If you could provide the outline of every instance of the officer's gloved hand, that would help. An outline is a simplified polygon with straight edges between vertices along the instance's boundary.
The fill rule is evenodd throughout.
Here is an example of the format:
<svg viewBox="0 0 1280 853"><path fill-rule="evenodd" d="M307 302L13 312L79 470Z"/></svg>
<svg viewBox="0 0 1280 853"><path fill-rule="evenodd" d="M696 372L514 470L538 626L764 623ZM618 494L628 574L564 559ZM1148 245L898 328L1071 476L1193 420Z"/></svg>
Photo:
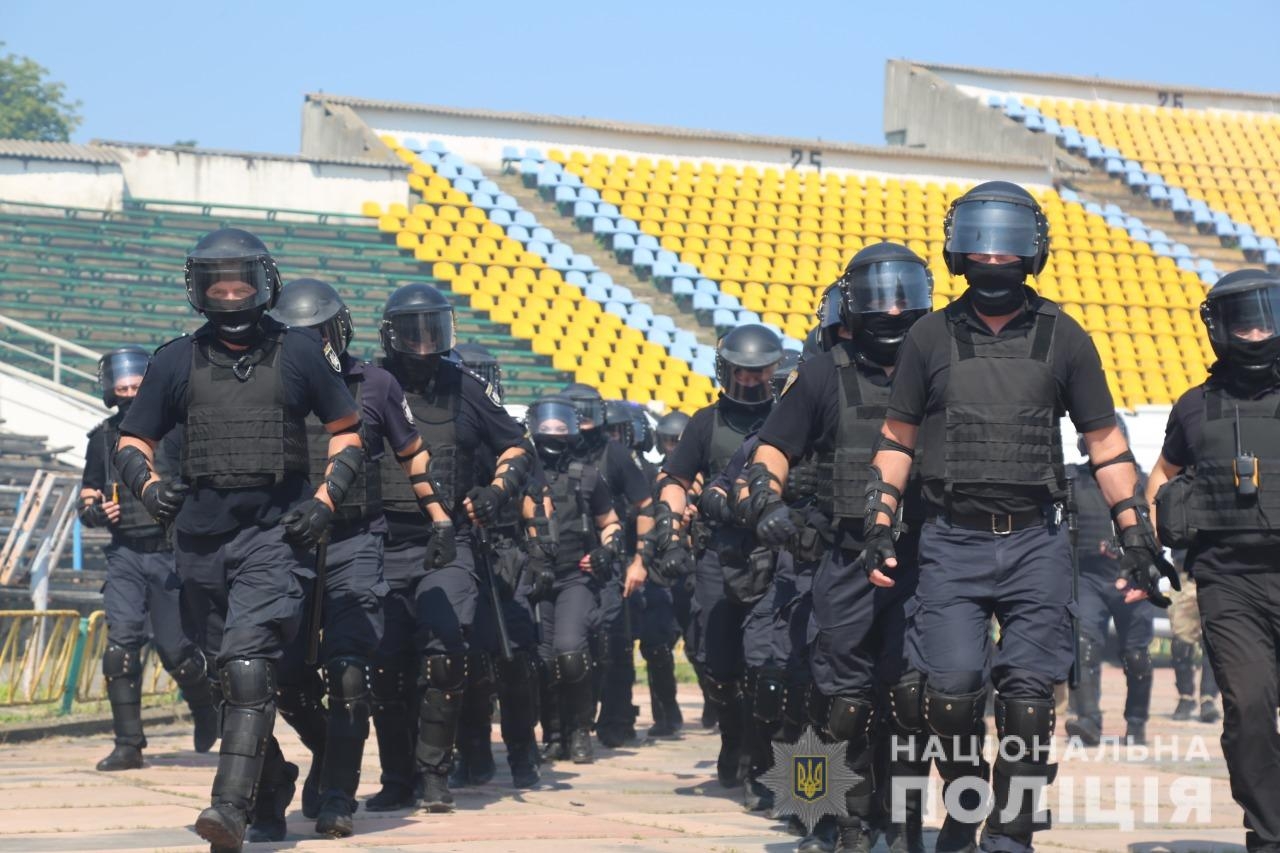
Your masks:
<svg viewBox="0 0 1280 853"><path fill-rule="evenodd" d="M601 581L609 581L614 575L618 557L615 551L609 546L600 546L590 551L588 555L588 561L590 573Z"/></svg>
<svg viewBox="0 0 1280 853"><path fill-rule="evenodd" d="M792 518L790 508L778 498L770 503L759 515L756 525L756 536L761 544L772 549L785 547L799 532Z"/></svg>
<svg viewBox="0 0 1280 853"><path fill-rule="evenodd" d="M323 537L333 516L333 510L318 498L312 497L284 515L279 522L284 528L284 540L297 547L308 550L316 547Z"/></svg>
<svg viewBox="0 0 1280 853"><path fill-rule="evenodd" d="M530 566L532 585L528 597L531 602L536 602L549 599L552 595L554 590L555 574L545 562L537 561Z"/></svg>
<svg viewBox="0 0 1280 853"><path fill-rule="evenodd" d="M140 497L143 506L152 517L162 524L167 524L175 518L182 506L189 491L189 485L177 479L156 482L144 489Z"/></svg>
<svg viewBox="0 0 1280 853"><path fill-rule="evenodd" d="M892 530L887 524L873 524L866 530L864 538L864 549L855 562L867 575L869 580L877 586L891 586L895 583L883 573L888 568L886 562L890 559L896 560L896 550Z"/></svg>
<svg viewBox="0 0 1280 853"><path fill-rule="evenodd" d="M454 524L450 521L433 521L431 526L432 534L427 544L424 559L424 565L427 570L441 568L454 562L457 556L456 542Z"/></svg>
<svg viewBox="0 0 1280 853"><path fill-rule="evenodd" d="M670 585L683 576L690 574L689 567L693 561L688 549L681 543L673 542L667 545L665 549L658 553L653 560L653 570L651 574L660 585Z"/></svg>
<svg viewBox="0 0 1280 853"><path fill-rule="evenodd" d="M734 515L729 496L719 488L708 488L702 494L698 503L698 510L702 517L711 524L728 524L733 522Z"/></svg>
<svg viewBox="0 0 1280 853"><path fill-rule="evenodd" d="M109 521L106 511L100 501L94 501L82 505L79 511L79 517L81 522L85 527L96 528L104 527L108 525Z"/></svg>
<svg viewBox="0 0 1280 853"><path fill-rule="evenodd" d="M507 496L502 489L492 485L474 487L467 494L471 511L480 524L487 526L494 524L498 519L498 512L506 502Z"/></svg>
<svg viewBox="0 0 1280 853"><path fill-rule="evenodd" d="M1129 526L1120 532L1120 543L1123 553L1120 559L1120 577L1129 585L1145 593L1147 598L1158 607L1167 608L1172 601L1159 590L1159 581L1162 576L1170 581L1173 590L1181 591L1181 584L1176 569L1163 557L1163 552L1146 524L1140 523Z"/></svg>

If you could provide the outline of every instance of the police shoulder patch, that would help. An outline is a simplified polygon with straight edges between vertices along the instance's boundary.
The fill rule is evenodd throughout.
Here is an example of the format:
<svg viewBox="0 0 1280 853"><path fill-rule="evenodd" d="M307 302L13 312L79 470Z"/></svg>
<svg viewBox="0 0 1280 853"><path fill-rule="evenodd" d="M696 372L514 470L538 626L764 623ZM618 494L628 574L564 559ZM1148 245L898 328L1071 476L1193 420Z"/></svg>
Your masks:
<svg viewBox="0 0 1280 853"><path fill-rule="evenodd" d="M341 364L338 356L327 341L323 343L323 351L328 364L335 373L342 373Z"/></svg>
<svg viewBox="0 0 1280 853"><path fill-rule="evenodd" d="M799 370L793 370L788 376L778 397L784 396L794 384L798 378L799 374Z"/></svg>
<svg viewBox="0 0 1280 853"><path fill-rule="evenodd" d="M493 384L486 382L484 384L485 393L489 400L499 407L502 407L502 402Z"/></svg>
<svg viewBox="0 0 1280 853"><path fill-rule="evenodd" d="M402 410L409 424L414 424L414 418L408 399L402 396L401 401Z"/></svg>

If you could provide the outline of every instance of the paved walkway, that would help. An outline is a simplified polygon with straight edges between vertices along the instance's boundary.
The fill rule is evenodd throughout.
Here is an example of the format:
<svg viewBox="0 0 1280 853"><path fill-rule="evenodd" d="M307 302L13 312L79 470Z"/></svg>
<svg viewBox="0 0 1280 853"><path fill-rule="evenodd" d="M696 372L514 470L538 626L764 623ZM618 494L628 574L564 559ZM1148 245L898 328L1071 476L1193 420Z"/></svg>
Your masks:
<svg viewBox="0 0 1280 853"><path fill-rule="evenodd" d="M736 793L723 791L713 780L717 737L693 727L681 740L597 752L603 760L586 768L562 763L545 770L540 790L512 792L501 749L496 750L500 773L489 787L457 791L458 809L453 815L356 814L356 836L345 841L319 840L294 803L286 842L248 847L252 850L463 851L467 853L562 853L573 851L791 851L796 843L780 823L741 812ZM0 851L190 851L206 849L189 828L200 808L205 806L217 756L191 753L188 730L176 725L148 732L147 767L138 771L100 775L92 767L108 750L107 739L64 738L0 748ZM1144 757L1113 748L1064 754L1056 789L1049 794L1059 825L1036 838L1040 851L1129 851L1135 853L1218 853L1244 850L1240 811L1231 800L1215 726L1173 722L1166 717L1174 704L1171 670L1158 669L1150 735L1164 743L1162 755ZM1118 735L1124 681L1118 670L1108 667L1105 680L1107 724ZM1088 800L1111 809L1128 782L1134 829L1118 829L1116 816L1089 815ZM377 758L367 754L361 796L377 791ZM283 721L277 727L287 756L296 760L303 752ZM700 705L694 688L681 686L686 718L695 719ZM1174 797L1201 809L1175 822ZM1066 823L1059 798L1070 800L1075 816ZM637 688L637 703L645 708L643 688Z"/></svg>

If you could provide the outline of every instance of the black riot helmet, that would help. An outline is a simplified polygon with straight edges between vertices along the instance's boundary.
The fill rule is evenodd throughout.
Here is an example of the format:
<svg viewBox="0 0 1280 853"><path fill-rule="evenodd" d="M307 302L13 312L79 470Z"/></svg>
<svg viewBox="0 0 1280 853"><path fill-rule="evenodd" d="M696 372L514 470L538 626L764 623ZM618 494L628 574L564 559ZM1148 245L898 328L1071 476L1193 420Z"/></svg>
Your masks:
<svg viewBox="0 0 1280 853"><path fill-rule="evenodd" d="M1116 424L1119 428L1127 444L1130 438L1126 420L1124 416L1120 411L1116 411L1115 415L1116 419ZM1088 456L1084 439L1083 434L1077 437L1077 449L1080 456L1084 457Z"/></svg>
<svg viewBox="0 0 1280 853"><path fill-rule="evenodd" d="M1280 378L1280 276L1261 269L1243 269L1225 275L1211 288L1200 308L1200 315L1207 329L1215 355L1231 374L1248 385L1266 386Z"/></svg>
<svg viewBox="0 0 1280 853"><path fill-rule="evenodd" d="M631 409L631 404L623 400L606 400L604 404L604 429L609 436L624 446L630 448L634 439L634 424Z"/></svg>
<svg viewBox="0 0 1280 853"><path fill-rule="evenodd" d="M608 422L605 407L605 403L599 391L590 385L575 382L568 385L560 392L560 396L569 399L578 415L580 428L584 431L590 431L603 426Z"/></svg>
<svg viewBox="0 0 1280 853"><path fill-rule="evenodd" d="M535 400L526 411L526 425L534 444L544 461L554 463L564 456L576 443L580 436L578 414L573 404L568 398L558 395L548 395Z"/></svg>
<svg viewBox="0 0 1280 853"><path fill-rule="evenodd" d="M212 232L204 236L188 254L185 267L185 280L188 300L194 309L205 316L217 329L218 337L230 343L244 343L255 339L262 315L276 304L281 287L278 270L265 244L254 235L241 229L229 228Z"/></svg>
<svg viewBox="0 0 1280 853"><path fill-rule="evenodd" d="M800 352L788 350L784 354L770 380L771 388L774 398L780 397L787 384L789 379L800 363Z"/></svg>
<svg viewBox="0 0 1280 853"><path fill-rule="evenodd" d="M952 202L944 220L944 258L948 271L955 275L962 275L966 273L969 254L1015 255L1021 259L1023 274L1037 275L1043 270L1049 255L1048 222L1038 203L1024 188L1007 181L991 181L976 186Z"/></svg>
<svg viewBox="0 0 1280 853"><path fill-rule="evenodd" d="M828 351L840 340L840 330L844 322L842 313L843 291L838 282L829 286L824 292L817 310L816 342L821 351Z"/></svg>
<svg viewBox="0 0 1280 853"><path fill-rule="evenodd" d="M784 353L779 336L764 325L751 323L740 326L727 333L720 339L717 349L715 365L716 377L725 398L742 405L754 406L772 403L772 395L769 381Z"/></svg>
<svg viewBox="0 0 1280 853"><path fill-rule="evenodd" d="M458 344L455 348L455 352L465 366L483 379L497 396L499 400L504 400L504 391L501 380L501 367L499 362L489 349L479 344L470 342Z"/></svg>
<svg viewBox="0 0 1280 853"><path fill-rule="evenodd" d="M146 372L150 362L150 354L143 348L136 346L127 346L112 351L102 356L98 362L98 380L104 404L109 407L128 404L135 394ZM117 389L126 393L117 393Z"/></svg>
<svg viewBox="0 0 1280 853"><path fill-rule="evenodd" d="M383 350L388 358L424 361L447 353L455 347L454 315L452 306L440 291L428 284L413 283L399 287L390 295L383 309L380 332Z"/></svg>
<svg viewBox="0 0 1280 853"><path fill-rule="evenodd" d="M329 284L316 279L304 278L292 281L284 286L277 302L271 313L275 319L289 326L311 328L317 331L336 353L340 355L346 351L354 335L354 331L350 311L338 293Z"/></svg>
<svg viewBox="0 0 1280 853"><path fill-rule="evenodd" d="M632 421L632 436L630 446L632 450L642 454L649 453L654 447L654 433L650 418L643 406L633 403L629 403Z"/></svg>
<svg viewBox="0 0 1280 853"><path fill-rule="evenodd" d="M888 241L863 248L851 259L838 283L840 296L839 311L843 327L850 333L859 353L872 363L883 366L893 365L899 348L912 324L931 310L933 281L925 261L905 246Z"/></svg>
<svg viewBox="0 0 1280 853"><path fill-rule="evenodd" d="M659 419L655 430L658 450L664 457L669 456L680 439L685 429L691 420L690 416L679 411L671 411Z"/></svg>

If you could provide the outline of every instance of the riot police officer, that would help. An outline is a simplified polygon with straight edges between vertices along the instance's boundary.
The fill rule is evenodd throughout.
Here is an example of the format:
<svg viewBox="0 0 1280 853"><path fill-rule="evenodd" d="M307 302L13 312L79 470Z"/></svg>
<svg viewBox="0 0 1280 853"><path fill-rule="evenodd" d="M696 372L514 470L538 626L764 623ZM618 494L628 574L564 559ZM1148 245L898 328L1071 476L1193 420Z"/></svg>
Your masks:
<svg viewBox="0 0 1280 853"><path fill-rule="evenodd" d="M288 647L278 669L277 709L313 753L312 766L303 787L303 813L316 819L316 832L334 838L353 834L352 816L370 715L369 687L370 663L384 634L383 600L389 589L381 573L386 522L383 514L377 456L381 458L384 439L409 479L419 502L438 534L432 540L445 549L436 558L441 565L451 560L452 523L424 477L430 459L407 413L404 394L398 382L385 369L358 361L348 351L354 332L349 309L330 284L314 279L297 279L284 287L271 316L288 326L315 330L338 363L346 386L360 407L366 463L337 509L329 528L322 589L308 588L308 599L320 594L323 623L322 680L306 660L312 626ZM319 481L325 473L324 426L313 416L307 420L312 480ZM320 701L328 694L327 715Z"/></svg>
<svg viewBox="0 0 1280 853"><path fill-rule="evenodd" d="M904 246L879 242L856 253L834 289L837 323L820 314L819 353L806 357L760 432L760 444L745 475L751 493L744 513L763 543L776 547L791 544L799 560L820 561L812 579L813 639L808 659L814 682L824 700L813 707L826 715L817 721L833 738L846 742L847 762L862 779L847 796L848 818L826 819L798 846L800 851L832 850L838 833L842 850L869 850L876 818L876 795L886 799L891 784L873 769L879 731L898 736L890 776L928 776L928 762L919 758L923 725L919 712L921 675L907 667L903 650L906 604L916 587L916 537L924 513L916 476L905 491L903 514L907 531L896 543L900 561L891 587L879 589L856 563L866 542L863 521L867 468L888 403L895 359L908 330L931 308L932 280L924 261ZM914 796L902 805L899 822L889 828L890 851L922 851L921 804ZM813 465L813 500L796 526L788 492L800 491L795 472ZM788 705L797 700L761 676L758 707L784 694Z"/></svg>
<svg viewBox="0 0 1280 853"><path fill-rule="evenodd" d="M1108 623L1114 619L1120 644L1127 691L1123 715L1126 723L1125 742L1145 745L1145 727L1149 714L1153 672L1149 649L1153 637L1154 607L1149 601L1126 602L1124 592L1116 588L1118 550L1107 505L1087 464L1072 465L1068 475L1072 482L1078 520L1077 560L1079 568L1079 590L1078 607L1081 626L1081 642L1078 686L1069 694L1073 716L1065 725L1067 734L1090 746L1097 745L1102 737L1101 688L1101 667L1105 651ZM1128 434L1123 416L1117 413L1117 424L1127 440ZM1082 438L1077 444L1081 455L1086 455ZM1140 485L1145 486L1146 477L1140 472Z"/></svg>
<svg viewBox="0 0 1280 853"><path fill-rule="evenodd" d="M153 642L167 671L181 689L195 722L194 746L197 752L207 752L218 738L218 720L206 660L199 646L184 634L181 623L179 589L168 530L151 516L127 488L121 490L112 463L120 425L134 399L150 361L149 353L137 347L125 347L104 355L98 363L98 378L104 404L118 410L88 433L79 517L84 526L109 529L112 543L106 547L107 580L103 595L109 640L101 662L112 712L115 745L111 753L97 764L99 772L141 768L145 740L141 718L142 647L148 638L148 621ZM174 429L161 444L156 464L164 477L178 472L181 433Z"/></svg>
<svg viewBox="0 0 1280 853"><path fill-rule="evenodd" d="M631 596L642 589L647 573L635 548L639 537L647 535L652 527L653 501L651 491L639 466L625 447L609 438L605 402L597 390L582 383L573 383L562 391L578 411L580 436L572 452L578 459L592 465L600 473L612 497L614 509L626 532L622 541L625 547L626 572L600 581L601 616L594 659L599 707L596 723L597 736L603 746L616 747L636 739L634 723L638 709L632 702L632 690L635 679L633 626L641 620L642 596ZM630 422L629 411L624 420Z"/></svg>
<svg viewBox="0 0 1280 853"><path fill-rule="evenodd" d="M683 571L689 557L682 535L688 493L700 475L707 483L718 476L747 436L759 428L773 405L770 379L784 353L778 335L761 324L745 324L724 335L717 347L716 371L721 390L717 402L695 413L675 450L664 460L660 482L660 498L655 529L656 555L651 562L655 571L670 582ZM742 625L749 608L726 598L719 549L727 534L714 529L704 552L697 558L691 629L694 660L700 666L707 696L717 707L722 746L717 761L717 776L722 785L733 788L741 784L744 771L741 750L745 720L741 681L744 674Z"/></svg>
<svg viewBox="0 0 1280 853"><path fill-rule="evenodd" d="M180 337L160 348L123 423L115 461L122 480L156 520L174 523L174 548L179 575L206 599L205 652L218 666L223 700L222 742L210 807L200 813L195 828L214 848L239 850L252 810L253 840L280 840L285 834L284 812L293 797L297 767L284 761L272 732L276 709L276 661L300 628L305 584L314 577L311 553L363 469L359 412L340 376L338 363L313 331L287 328L265 314L278 298L281 282L273 259L260 239L241 229L223 229L204 236L187 256L186 271L187 299L208 321L192 335ZM322 481L310 486L306 414L313 412L325 426L328 464ZM183 429L181 477L161 478L155 466L155 445L178 423Z"/></svg>
<svg viewBox="0 0 1280 853"><path fill-rule="evenodd" d="M656 448L664 460L673 452L690 420L689 416L677 410L673 410L659 419L655 429L655 440Z"/></svg>
<svg viewBox="0 0 1280 853"><path fill-rule="evenodd" d="M1276 530L1280 507L1280 277L1262 270L1244 269L1225 275L1211 288L1200 310L1216 357L1208 381L1183 393L1171 411L1161 454L1148 483L1148 495L1156 499L1161 540L1167 547L1187 548L1186 569L1195 578L1205 647L1222 694L1224 713L1222 745L1230 776L1232 795L1244 811L1248 851L1280 851L1280 740L1274 720L1278 702L1277 649L1280 621L1275 603L1280 590L1279 535Z"/></svg>
<svg viewBox="0 0 1280 853"><path fill-rule="evenodd" d="M486 554L490 570L478 576L481 594L474 626L473 665L469 667L458 731L456 757L450 781L451 787L486 784L495 773L491 744L493 701L495 694L501 707L501 731L514 788L536 787L539 777L535 728L538 722L540 673L537 628L523 579L527 565L526 549L535 546L542 519L533 520L534 530L526 529L521 520L519 501L506 502L489 536L490 549ZM477 374L499 401L503 400L500 363L487 348L470 342L454 348L466 368ZM503 637L493 605L495 583L509 649L502 649ZM540 476L535 474L525 492L541 494ZM492 470L485 470L484 477L492 477Z"/></svg>
<svg viewBox="0 0 1280 853"><path fill-rule="evenodd" d="M923 716L948 752L938 766L946 783L964 777L987 778L986 761L960 761L978 755L988 669L996 689L995 718L1003 749L992 774L994 803L981 841L985 850L1030 850L1032 834L1050 823L1032 795L1055 775L1047 750L1053 729L1053 684L1065 680L1072 661L1070 554L1061 514L1066 482L1058 425L1065 410L1084 439L1097 481L1119 530L1122 572L1152 594L1161 574L1177 576L1159 554L1133 456L1119 430L1098 352L1080 325L1025 284L1025 276L1040 273L1049 257L1048 222L1033 197L1017 185L998 181L978 185L953 202L945 221L947 270L967 278L968 289L950 305L921 319L909 332L898 354L886 419L868 482L863 559L873 585L886 586L897 568L894 516L916 455L928 516L920 535L918 592L908 605L907 651L911 665L926 674ZM938 850L973 849L976 826L948 814L938 841ZM1002 624L1001 641L989 660L991 616Z"/></svg>
<svg viewBox="0 0 1280 853"><path fill-rule="evenodd" d="M382 766L382 790L365 803L371 812L405 808L416 802L434 813L453 810L448 778L467 676L479 593L472 524L494 524L506 502L520 500L533 462L524 445L524 430L504 411L496 395L477 377L448 356L455 344L453 308L439 291L427 284L408 284L392 292L385 305L380 328L385 367L401 384L414 421L432 460L425 476L455 525L455 558L440 566L434 560L436 534L424 525L418 499L396 464L382 457L383 508L388 520L388 535L383 573L391 589L385 603L386 628L372 676L373 715ZM490 481L481 485L481 470L493 471ZM412 712L417 709L416 744ZM420 778L420 790L415 793L415 777Z"/></svg>
<svg viewBox="0 0 1280 853"><path fill-rule="evenodd" d="M600 471L572 451L579 443L580 412L566 397L542 397L531 405L526 419L542 465L551 504L556 545L554 558L539 550L530 552L530 568L541 612L541 654L549 675L550 694L546 699L559 704L560 740L574 764L594 761L590 732L594 706L591 673L590 634L599 628L599 597L601 585L619 576L625 553L625 538L613 505L613 498Z"/></svg>

